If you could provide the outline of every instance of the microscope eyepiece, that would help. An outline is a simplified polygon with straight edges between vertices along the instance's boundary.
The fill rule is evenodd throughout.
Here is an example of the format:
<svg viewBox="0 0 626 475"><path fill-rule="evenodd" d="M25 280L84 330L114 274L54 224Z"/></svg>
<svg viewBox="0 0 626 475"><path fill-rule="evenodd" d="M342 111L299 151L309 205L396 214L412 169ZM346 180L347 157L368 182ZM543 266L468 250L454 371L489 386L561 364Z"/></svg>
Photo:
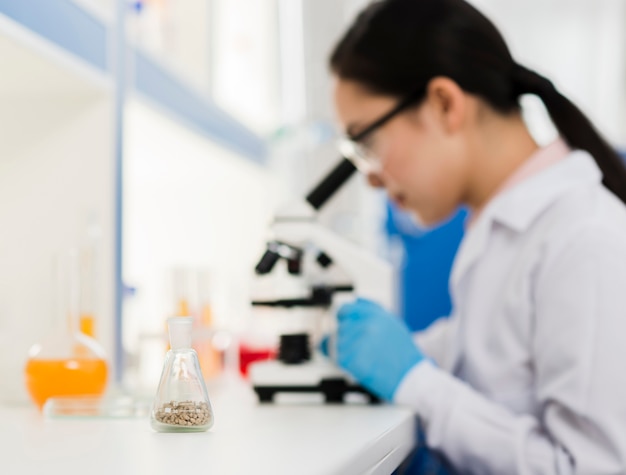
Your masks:
<svg viewBox="0 0 626 475"><path fill-rule="evenodd" d="M300 275L302 271L302 261L303 255L302 251L297 251L295 255L287 260L288 270L289 274L294 275Z"/></svg>
<svg viewBox="0 0 626 475"><path fill-rule="evenodd" d="M278 261L280 257L278 253L268 248L255 268L255 272L260 275L268 274L273 268Z"/></svg>
<svg viewBox="0 0 626 475"><path fill-rule="evenodd" d="M272 241L267 244L267 249L259 262L255 268L256 273L262 275L271 272L277 262L281 258L287 260L289 274L298 275L301 273L301 266L303 254L302 249L277 241Z"/></svg>
<svg viewBox="0 0 626 475"><path fill-rule="evenodd" d="M319 210L335 193L356 171L356 167L351 161L343 157L335 167L305 198L314 209Z"/></svg>

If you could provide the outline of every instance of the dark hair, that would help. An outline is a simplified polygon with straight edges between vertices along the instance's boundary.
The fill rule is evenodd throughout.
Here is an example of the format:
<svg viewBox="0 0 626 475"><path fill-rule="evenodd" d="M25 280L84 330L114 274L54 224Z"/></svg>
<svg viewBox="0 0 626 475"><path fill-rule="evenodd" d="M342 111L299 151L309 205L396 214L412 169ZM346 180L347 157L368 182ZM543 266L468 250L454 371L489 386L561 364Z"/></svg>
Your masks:
<svg viewBox="0 0 626 475"><path fill-rule="evenodd" d="M604 176L603 184L626 204L626 168L617 153L598 132L584 114L555 88L549 80L535 72L516 63L499 31L486 17L464 0L380 0L372 3L362 11L335 48L330 59L331 71L340 78L356 81L374 93L404 97L437 75L452 78L463 90L480 97L497 111L505 114L520 111L519 98L522 94L534 94L541 98L559 132L571 147L588 151L595 159Z"/></svg>

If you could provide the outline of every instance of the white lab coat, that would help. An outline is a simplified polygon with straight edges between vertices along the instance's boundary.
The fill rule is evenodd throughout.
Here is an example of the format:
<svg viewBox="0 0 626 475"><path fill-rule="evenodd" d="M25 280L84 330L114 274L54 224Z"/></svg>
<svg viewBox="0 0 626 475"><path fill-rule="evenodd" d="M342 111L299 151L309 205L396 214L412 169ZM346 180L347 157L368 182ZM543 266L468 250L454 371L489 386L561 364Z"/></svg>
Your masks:
<svg viewBox="0 0 626 475"><path fill-rule="evenodd" d="M394 396L396 403L411 406L423 421L429 446L443 452L460 473L487 474L626 474L626 207L601 184L601 172L587 152L575 151L562 160L499 195L490 202L467 233L456 258L451 275L451 290L454 310L451 318L439 320L415 338L418 344L437 364L418 364L404 378Z"/></svg>

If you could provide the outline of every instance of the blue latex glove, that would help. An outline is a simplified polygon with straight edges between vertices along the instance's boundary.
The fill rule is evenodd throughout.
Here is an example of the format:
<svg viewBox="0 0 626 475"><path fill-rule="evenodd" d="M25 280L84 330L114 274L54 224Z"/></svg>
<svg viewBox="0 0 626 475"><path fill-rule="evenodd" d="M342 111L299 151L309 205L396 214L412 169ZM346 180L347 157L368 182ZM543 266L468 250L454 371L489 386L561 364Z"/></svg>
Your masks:
<svg viewBox="0 0 626 475"><path fill-rule="evenodd" d="M382 399L391 400L399 384L408 371L423 360L424 356L414 343L407 327L397 318L390 314L378 304L364 299L358 299L354 302L343 305L338 312L337 356L338 364L353 376L365 387Z"/></svg>

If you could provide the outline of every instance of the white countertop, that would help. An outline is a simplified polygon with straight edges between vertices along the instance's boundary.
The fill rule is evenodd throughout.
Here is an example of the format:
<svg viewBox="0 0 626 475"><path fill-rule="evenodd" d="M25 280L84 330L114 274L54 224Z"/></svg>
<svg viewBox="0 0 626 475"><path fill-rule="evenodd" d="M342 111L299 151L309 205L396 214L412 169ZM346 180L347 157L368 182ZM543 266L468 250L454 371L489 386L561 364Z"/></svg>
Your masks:
<svg viewBox="0 0 626 475"><path fill-rule="evenodd" d="M391 406L298 404L259 405L250 389L240 385L210 391L216 424L206 433L158 433L152 430L148 418L122 419L46 419L34 408L0 407L0 472L7 475L22 474L70 475L101 474L121 475L128 474L171 475L185 473L220 475L262 475L390 474L408 455L414 444L414 419L409 410Z"/></svg>

